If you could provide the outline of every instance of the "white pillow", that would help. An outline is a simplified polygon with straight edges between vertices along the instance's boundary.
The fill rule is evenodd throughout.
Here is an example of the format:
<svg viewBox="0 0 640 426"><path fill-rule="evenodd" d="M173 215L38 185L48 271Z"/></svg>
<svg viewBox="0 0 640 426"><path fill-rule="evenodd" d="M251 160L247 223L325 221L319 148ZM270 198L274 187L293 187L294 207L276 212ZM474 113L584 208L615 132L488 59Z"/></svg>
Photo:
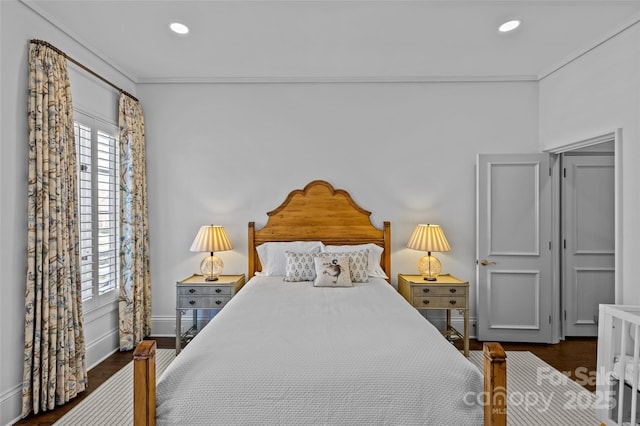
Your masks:
<svg viewBox="0 0 640 426"><path fill-rule="evenodd" d="M341 254L336 253L327 255L319 256L314 257L314 262L316 277L313 284L316 287L352 287L353 285L350 278L349 257Z"/></svg>
<svg viewBox="0 0 640 426"><path fill-rule="evenodd" d="M378 277L386 279L388 278L380 264L381 260L381 256L384 250L382 247L372 243L367 243L369 244L332 246L331 245L323 246L323 252L340 253L362 250L368 250L368 275L371 277Z"/></svg>
<svg viewBox="0 0 640 426"><path fill-rule="evenodd" d="M294 242L272 242L264 243L256 247L262 268L262 271L254 273L258 276L286 276L286 257L285 252L288 251L300 253L306 252L311 253L319 253L324 245L319 241L296 241Z"/></svg>

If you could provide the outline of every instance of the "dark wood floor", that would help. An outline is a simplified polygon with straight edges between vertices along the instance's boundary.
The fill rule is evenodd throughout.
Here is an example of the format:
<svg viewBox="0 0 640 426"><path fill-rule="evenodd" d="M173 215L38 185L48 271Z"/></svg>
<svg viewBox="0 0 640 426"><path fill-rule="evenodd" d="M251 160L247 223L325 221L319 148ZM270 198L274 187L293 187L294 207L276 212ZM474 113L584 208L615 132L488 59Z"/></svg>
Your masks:
<svg viewBox="0 0 640 426"><path fill-rule="evenodd" d="M571 338L554 345L539 344L503 343L505 351L530 351L558 370L567 374L591 391L595 389L596 350L597 344L597 338ZM89 385L88 389L66 405L58 407L52 411L29 417L16 423L16 425L51 425L77 404L132 359L132 351L115 353L97 366L88 372ZM164 337L156 338L159 348L175 348L175 339ZM482 343L471 339L470 346L471 350L482 350ZM593 380L586 380L587 377L593 377ZM460 346L461 342L456 342L456 346Z"/></svg>

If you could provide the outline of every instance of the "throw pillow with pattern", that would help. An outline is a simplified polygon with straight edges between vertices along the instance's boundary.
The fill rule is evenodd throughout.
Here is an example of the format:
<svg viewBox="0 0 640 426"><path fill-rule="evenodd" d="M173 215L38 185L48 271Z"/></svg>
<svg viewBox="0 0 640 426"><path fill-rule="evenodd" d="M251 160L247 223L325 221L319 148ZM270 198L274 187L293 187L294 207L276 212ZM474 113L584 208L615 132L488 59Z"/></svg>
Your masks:
<svg viewBox="0 0 640 426"><path fill-rule="evenodd" d="M285 252L286 264L284 281L292 282L307 281L313 281L316 277L314 262L314 253L299 253L287 251Z"/></svg>

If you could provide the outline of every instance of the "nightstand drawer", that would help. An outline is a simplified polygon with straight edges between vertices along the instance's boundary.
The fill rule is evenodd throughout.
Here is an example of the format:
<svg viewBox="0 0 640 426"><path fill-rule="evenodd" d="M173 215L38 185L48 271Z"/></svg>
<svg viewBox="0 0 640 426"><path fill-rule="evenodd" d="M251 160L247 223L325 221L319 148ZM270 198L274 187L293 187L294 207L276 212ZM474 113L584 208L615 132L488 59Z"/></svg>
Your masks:
<svg viewBox="0 0 640 426"><path fill-rule="evenodd" d="M421 286L413 286L412 290L414 297L429 296L443 296L447 295L458 296L465 296L467 287L465 286L447 286L437 285L429 286L427 285Z"/></svg>
<svg viewBox="0 0 640 426"><path fill-rule="evenodd" d="M413 306L419 309L422 308L461 308L459 309L467 308L466 303L467 298L463 295L464 296L452 296L448 297L444 296L424 297L413 297Z"/></svg>
<svg viewBox="0 0 640 426"><path fill-rule="evenodd" d="M194 296L187 295L183 296L179 296L178 303L178 309L213 309L222 308L230 299L230 297L219 297L214 295L208 296Z"/></svg>
<svg viewBox="0 0 640 426"><path fill-rule="evenodd" d="M178 286L178 295L212 295L229 296L231 295L232 287L228 286Z"/></svg>

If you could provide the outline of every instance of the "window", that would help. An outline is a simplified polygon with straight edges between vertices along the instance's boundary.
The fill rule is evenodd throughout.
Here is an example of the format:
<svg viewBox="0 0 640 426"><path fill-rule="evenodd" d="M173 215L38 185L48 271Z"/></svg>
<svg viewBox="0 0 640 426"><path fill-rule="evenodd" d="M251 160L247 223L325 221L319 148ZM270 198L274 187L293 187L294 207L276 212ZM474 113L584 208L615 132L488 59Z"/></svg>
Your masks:
<svg viewBox="0 0 640 426"><path fill-rule="evenodd" d="M94 309L116 299L118 294L119 272L119 178L118 127L75 110L74 130L77 154L80 234L80 263L82 298L85 309Z"/></svg>

